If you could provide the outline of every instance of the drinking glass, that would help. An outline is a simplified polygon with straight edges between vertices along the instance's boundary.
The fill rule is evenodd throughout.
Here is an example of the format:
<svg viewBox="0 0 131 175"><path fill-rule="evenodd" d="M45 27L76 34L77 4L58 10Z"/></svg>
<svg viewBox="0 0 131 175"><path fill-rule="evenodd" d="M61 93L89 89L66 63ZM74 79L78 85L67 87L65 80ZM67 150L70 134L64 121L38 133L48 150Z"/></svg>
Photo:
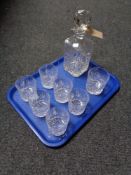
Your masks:
<svg viewBox="0 0 131 175"><path fill-rule="evenodd" d="M45 116L48 112L50 108L50 97L48 93L43 90L39 91L38 90L38 94L37 98L33 99L31 99L29 100L29 104L31 108L34 115L38 117L45 117Z"/></svg>
<svg viewBox="0 0 131 175"><path fill-rule="evenodd" d="M64 134L66 132L67 128L70 118L70 116L68 112L64 109L59 109L55 107L52 107L49 112L46 116L46 121L48 128L49 133L55 136L60 136Z"/></svg>
<svg viewBox="0 0 131 175"><path fill-rule="evenodd" d="M70 94L68 105L69 112L74 115L80 115L84 112L89 101L89 96L85 90L84 89L76 88L77 89L73 89Z"/></svg>
<svg viewBox="0 0 131 175"><path fill-rule="evenodd" d="M59 78L57 79L56 80L54 84L54 94L56 101L60 103L64 103L68 102L70 92L71 92L73 85L72 81L68 79Z"/></svg>
<svg viewBox="0 0 131 175"><path fill-rule="evenodd" d="M88 72L88 76L86 86L87 90L90 94L97 95L101 94L105 87L110 77L110 75L104 68L98 67L93 67L95 68L91 68Z"/></svg>
<svg viewBox="0 0 131 175"><path fill-rule="evenodd" d="M44 88L51 89L53 88L54 82L56 80L58 73L58 71L55 65L53 64L45 64L47 65L43 65L43 66L39 68L39 72L42 84Z"/></svg>
<svg viewBox="0 0 131 175"><path fill-rule="evenodd" d="M22 76L20 79L16 80L15 85L15 86L17 89L22 99L26 102L28 102L30 98L31 99L35 98L37 97L37 93L36 80L30 75L25 75L27 76Z"/></svg>

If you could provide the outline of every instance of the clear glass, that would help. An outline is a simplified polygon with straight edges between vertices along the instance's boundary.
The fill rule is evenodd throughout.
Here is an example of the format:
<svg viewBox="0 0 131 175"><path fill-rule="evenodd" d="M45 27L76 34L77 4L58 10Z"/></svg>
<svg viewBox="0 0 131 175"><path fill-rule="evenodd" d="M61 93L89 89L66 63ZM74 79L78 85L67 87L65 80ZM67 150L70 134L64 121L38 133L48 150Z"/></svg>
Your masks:
<svg viewBox="0 0 131 175"><path fill-rule="evenodd" d="M83 89L73 89L70 94L68 106L69 112L74 115L81 115L83 112L84 114L84 112L89 101L89 96L85 90Z"/></svg>
<svg viewBox="0 0 131 175"><path fill-rule="evenodd" d="M55 65L53 64L45 64L47 65L43 65L40 69L39 67L39 72L41 80L41 82L44 88L51 89L53 88L54 82L56 80L58 73L58 71Z"/></svg>
<svg viewBox="0 0 131 175"><path fill-rule="evenodd" d="M69 121L70 120L70 116L68 112L64 109L61 110L56 108L57 107L52 107L46 117L46 121L48 128L49 133L55 136L60 136L64 134L66 132Z"/></svg>
<svg viewBox="0 0 131 175"><path fill-rule="evenodd" d="M72 81L68 79L59 78L57 79L56 80L54 84L54 94L56 101L60 103L64 103L68 102L69 96L70 93L73 87L73 85Z"/></svg>
<svg viewBox="0 0 131 175"><path fill-rule="evenodd" d="M22 99L26 102L28 102L30 98L31 99L37 98L37 91L36 82L34 78L30 75L25 75L27 76L24 76L19 79L15 82L15 85Z"/></svg>
<svg viewBox="0 0 131 175"><path fill-rule="evenodd" d="M48 112L50 108L50 97L48 93L42 90L43 91L38 91L38 95L36 99L30 99L29 102L31 108L34 115L38 117L45 117Z"/></svg>
<svg viewBox="0 0 131 175"><path fill-rule="evenodd" d="M72 36L66 39L64 43L64 69L73 76L76 77L78 77L87 71L92 54L93 50L93 43L86 34L86 29L87 25L89 22L89 12L85 10L77 10L79 11L75 13L75 18L74 16L75 22L75 26L73 29L73 30L75 34Z"/></svg>
<svg viewBox="0 0 131 175"><path fill-rule="evenodd" d="M91 68L88 72L88 76L86 86L87 90L90 94L97 95L101 94L105 87L110 77L110 75L105 69L98 67L93 67L95 68Z"/></svg>

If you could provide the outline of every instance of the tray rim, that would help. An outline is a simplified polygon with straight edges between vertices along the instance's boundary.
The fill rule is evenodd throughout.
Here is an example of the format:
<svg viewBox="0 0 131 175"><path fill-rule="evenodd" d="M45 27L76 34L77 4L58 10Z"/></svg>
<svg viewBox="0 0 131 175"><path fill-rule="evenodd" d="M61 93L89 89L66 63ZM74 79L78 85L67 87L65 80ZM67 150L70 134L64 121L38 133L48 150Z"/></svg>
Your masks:
<svg viewBox="0 0 131 175"><path fill-rule="evenodd" d="M79 128L75 129L73 133L65 140L63 139L59 142L55 143L49 142L44 138L42 133L39 130L27 116L25 112L21 109L21 111L19 105L12 100L12 94L14 94L10 92L15 91L16 91L16 88L14 84L8 88L6 97L8 101L13 107L18 114L22 117L24 121L33 131L36 135L41 141L44 144L49 147L55 148L60 147L67 143L72 137L74 135L83 127L84 127L84 125L88 123L88 121L92 119L95 113L97 113L111 98L118 92L121 87L120 81L119 80L116 76L109 72L111 77L117 82L117 83L114 89L115 89L113 93L110 96L110 93L106 95L106 96L102 102L103 103L97 104L97 110L92 110L92 112L89 117L89 118L85 119L87 120L83 122ZM56 64L60 61L61 62L63 61L64 57L61 57L52 62L50 63ZM38 71L36 71L30 75L37 77L39 75ZM91 63L95 65L96 66L98 66L103 67L97 64L93 61L91 59ZM25 113L25 116L24 114Z"/></svg>

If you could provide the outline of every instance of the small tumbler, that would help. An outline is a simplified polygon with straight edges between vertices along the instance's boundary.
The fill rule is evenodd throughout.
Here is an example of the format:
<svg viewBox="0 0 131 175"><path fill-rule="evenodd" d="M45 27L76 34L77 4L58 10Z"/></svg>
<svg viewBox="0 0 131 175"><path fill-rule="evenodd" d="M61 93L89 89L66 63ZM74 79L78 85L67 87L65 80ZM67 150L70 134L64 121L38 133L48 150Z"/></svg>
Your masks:
<svg viewBox="0 0 131 175"><path fill-rule="evenodd" d="M29 99L33 99L37 97L37 93L36 82L34 78L30 75L27 75L20 78L21 79L16 80L15 85L22 99L26 102L30 101L29 100Z"/></svg>
<svg viewBox="0 0 131 175"><path fill-rule="evenodd" d="M38 117L45 117L48 112L50 108L50 98L49 94L42 90L43 91L38 91L38 96L37 98L32 100L31 98L29 101L29 103L31 108L34 115Z"/></svg>
<svg viewBox="0 0 131 175"><path fill-rule="evenodd" d="M101 94L105 87L110 77L110 74L104 69L100 67L93 67L95 68L91 68L88 72L88 76L86 86L87 91L91 94L96 95L97 95Z"/></svg>
<svg viewBox="0 0 131 175"><path fill-rule="evenodd" d="M66 132L67 128L70 118L70 117L69 113L65 110L57 109L56 107L52 107L49 112L46 116L46 120L48 128L49 133L55 136L60 136L64 134Z"/></svg>
<svg viewBox="0 0 131 175"><path fill-rule="evenodd" d="M41 82L44 88L51 89L53 88L54 82L56 80L58 73L58 71L54 64L45 64L47 65L43 65L43 66L39 68L39 72L41 80Z"/></svg>
<svg viewBox="0 0 131 175"><path fill-rule="evenodd" d="M68 106L69 110L70 113L74 115L80 115L84 112L89 101L89 96L85 90L83 89L73 89L70 94Z"/></svg>
<svg viewBox="0 0 131 175"><path fill-rule="evenodd" d="M73 85L72 81L68 79L59 78L57 79L56 80L54 84L54 94L56 101L60 103L64 103L68 102L69 98L69 95L72 89Z"/></svg>

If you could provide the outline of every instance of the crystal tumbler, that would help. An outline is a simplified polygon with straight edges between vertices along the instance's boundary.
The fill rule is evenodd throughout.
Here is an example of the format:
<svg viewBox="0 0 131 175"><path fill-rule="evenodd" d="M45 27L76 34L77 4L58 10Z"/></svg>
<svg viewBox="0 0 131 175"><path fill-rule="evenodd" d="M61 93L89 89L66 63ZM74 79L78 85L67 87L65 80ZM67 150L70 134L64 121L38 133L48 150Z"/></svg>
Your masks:
<svg viewBox="0 0 131 175"><path fill-rule="evenodd" d="M29 102L31 108L34 115L38 117L45 117L45 116L48 112L50 108L50 97L48 93L43 90L42 91L38 91L38 95L37 98L33 99L30 99Z"/></svg>
<svg viewBox="0 0 131 175"><path fill-rule="evenodd" d="M54 64L45 64L47 65L43 65L43 66L39 68L39 72L41 80L43 87L47 88L48 89L52 89L54 84L55 79L56 80L58 73L58 71Z"/></svg>
<svg viewBox="0 0 131 175"><path fill-rule="evenodd" d="M74 115L80 115L84 112L89 101L89 96L85 90L84 89L80 89L76 88L78 89L73 89L70 94L68 105L69 112Z"/></svg>
<svg viewBox="0 0 131 175"><path fill-rule="evenodd" d="M64 103L68 102L70 92L71 92L73 85L72 81L68 79L59 78L57 79L56 80L54 84L54 94L56 101L60 103Z"/></svg>
<svg viewBox="0 0 131 175"><path fill-rule="evenodd" d="M34 78L30 75L27 75L20 78L21 79L16 80L15 85L15 86L17 89L22 99L26 102L30 101L29 100L29 99L33 99L37 97L37 93L36 82Z"/></svg>
<svg viewBox="0 0 131 175"><path fill-rule="evenodd" d="M87 90L90 94L97 95L101 94L105 87L110 77L110 75L104 68L98 67L93 67L95 68L91 68L88 72L88 76L86 86Z"/></svg>
<svg viewBox="0 0 131 175"><path fill-rule="evenodd" d="M55 107L52 107L49 112L46 116L46 121L48 128L49 133L55 136L59 136L63 135L66 132L69 121L70 120L70 116L68 112L64 109L64 111L62 108L62 110Z"/></svg>

